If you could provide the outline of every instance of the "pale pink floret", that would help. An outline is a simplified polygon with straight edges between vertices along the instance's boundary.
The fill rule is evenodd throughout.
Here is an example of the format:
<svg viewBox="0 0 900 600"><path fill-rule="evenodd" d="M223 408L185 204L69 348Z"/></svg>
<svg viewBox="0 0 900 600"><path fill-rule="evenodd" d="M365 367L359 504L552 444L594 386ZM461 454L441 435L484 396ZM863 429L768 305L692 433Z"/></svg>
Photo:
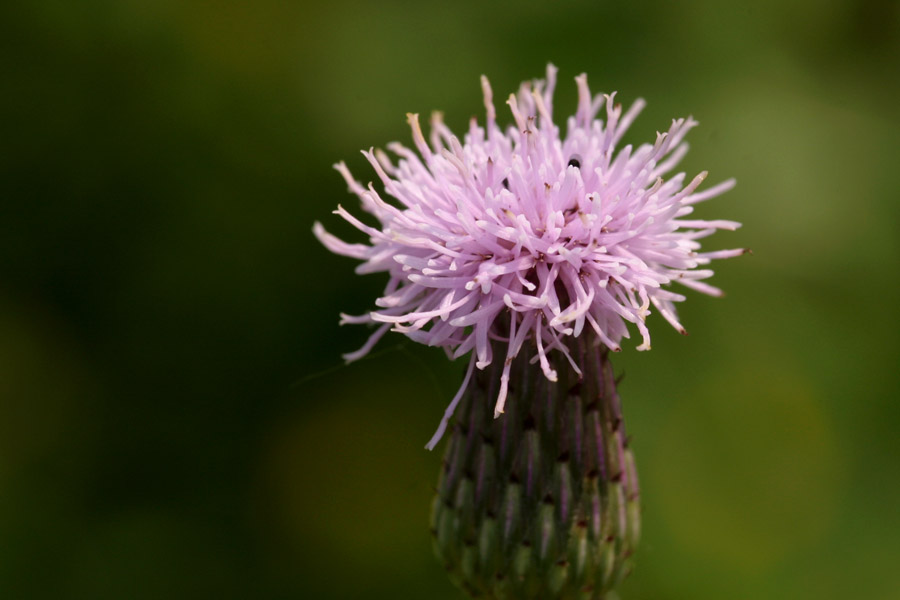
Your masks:
<svg viewBox="0 0 900 600"><path fill-rule="evenodd" d="M317 222L313 230L330 251L362 260L357 273L388 272L391 277L375 311L363 316L342 316L342 323L376 323L378 328L361 350L345 356L348 361L363 357L389 329L421 343L444 347L453 359L472 352L464 384L451 403L428 449L437 443L476 366L483 369L494 361L492 340L506 345L496 416L504 412L510 363L524 349L532 354L549 380L557 380L546 353L556 349L572 361L563 338L591 329L601 343L617 353L631 323L643 339L638 350L650 349L650 336L645 321L652 304L671 325L683 333L674 305L685 297L667 288L672 281L713 296L722 292L703 281L714 273L702 267L712 260L744 254L744 249L701 252L699 240L719 229L737 229L738 222L687 219L696 204L733 188L733 179L697 193L706 171L687 182L684 172L663 179L687 152L684 135L697 124L692 118L674 120L666 133L659 133L653 145L615 147L645 104L638 99L625 114L612 95L591 96L584 73L576 78L579 100L576 114L567 120L567 134L563 139L552 119L556 68L549 65L546 79L523 84L507 101L515 123L504 132L498 127L488 79L481 77L488 122L482 127L473 119L462 143L450 132L436 112L427 141L415 113L408 116L417 153L397 143L387 146L398 158L396 164L381 150L363 152L396 204L387 203L371 184L366 188L356 181L342 162L336 166L365 209L381 223L378 228L366 225L339 206L335 212L369 236L369 244L348 244L331 235ZM595 118L605 104L606 121Z"/></svg>

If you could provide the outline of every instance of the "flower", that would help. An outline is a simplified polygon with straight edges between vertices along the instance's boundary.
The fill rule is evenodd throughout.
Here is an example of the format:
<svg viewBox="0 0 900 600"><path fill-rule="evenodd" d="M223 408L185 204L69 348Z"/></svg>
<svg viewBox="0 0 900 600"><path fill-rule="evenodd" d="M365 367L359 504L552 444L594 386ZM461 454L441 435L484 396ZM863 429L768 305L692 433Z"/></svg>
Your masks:
<svg viewBox="0 0 900 600"><path fill-rule="evenodd" d="M464 384L451 403L428 449L438 442L476 367L483 369L499 358L504 364L493 414L503 414L511 363L529 342L547 380L558 378L546 355L553 349L563 354L580 375L564 340L591 330L600 344L618 353L631 325L642 337L638 350L650 349L650 334L645 321L653 306L674 328L685 334L674 305L686 298L669 287L673 283L716 297L722 291L704 282L714 271L704 267L713 260L741 255L744 249L701 252L699 240L719 229L737 229L739 222L690 219L695 204L727 191L735 184L732 179L698 192L706 171L688 181L682 172L667 177L688 150L683 137L698 123L691 118L677 120L650 145L616 147L645 104L640 98L623 114L614 94L591 96L585 74L577 76L578 106L563 138L552 117L556 67L548 65L546 79L526 82L507 101L515 123L504 132L497 124L489 80L481 78L487 117L484 128L473 119L462 143L443 123L440 112L432 115L429 139L425 137L416 114L407 115L417 153L397 142L387 146L398 158L396 164L381 150L363 151L395 204L385 201L371 183L364 188L341 162L335 166L379 226L368 226L339 205L335 212L369 237L369 244L349 244L328 233L318 221L314 233L330 251L364 261L356 273L388 272L390 279L375 311L359 316L342 315L342 323L374 323L380 326L361 349L344 357L350 362L365 355L389 329L418 342L444 348L453 359L472 352ZM494 350L505 348L505 356L494 357ZM606 121L597 117L604 104Z"/></svg>

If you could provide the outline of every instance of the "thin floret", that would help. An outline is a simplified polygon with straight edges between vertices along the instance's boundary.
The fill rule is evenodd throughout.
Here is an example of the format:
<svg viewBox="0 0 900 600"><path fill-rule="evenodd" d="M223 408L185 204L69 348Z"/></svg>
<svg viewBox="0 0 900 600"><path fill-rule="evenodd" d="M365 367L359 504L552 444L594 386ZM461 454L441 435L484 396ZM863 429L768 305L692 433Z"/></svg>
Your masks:
<svg viewBox="0 0 900 600"><path fill-rule="evenodd" d="M650 144L615 149L645 103L638 99L624 115L614 95L591 95L585 74L577 76L578 106L563 138L552 117L556 69L549 64L545 81L526 82L507 101L514 123L504 132L497 124L492 90L486 76L481 81L487 115L484 128L473 119L462 142L448 129L439 112L432 116L430 134L426 140L416 114L407 115L416 151L394 142L388 146L396 160L379 150L363 151L392 202L386 201L372 185L362 186L342 163L335 165L365 210L379 222L378 227L367 225L339 206L335 212L369 237L369 244L345 243L316 223L313 232L330 251L360 260L359 273L388 272L389 282L375 309L366 315L342 318L342 323L371 323L379 326L361 349L344 357L349 361L363 357L389 329L425 344L444 348L453 359L471 353L466 380L427 447L432 448L441 436L474 366L482 370L497 360L504 362L494 416L504 411L511 362L523 351L528 351L550 381L557 378L547 354L558 350L571 361L564 339L590 331L602 345L617 353L632 326L642 338L638 350L650 349L650 333L645 321L653 306L677 331L685 333L674 306L686 297L669 289L672 282L714 296L722 292L704 281L714 274L705 264L744 253L743 249L701 252L698 240L719 229L733 230L741 225L733 221L692 219L693 205L728 191L735 183L730 179L698 193L707 175L704 171L686 183L685 173L669 175L688 150L683 137L698 123L691 118L676 120ZM597 116L605 105L605 121Z"/></svg>

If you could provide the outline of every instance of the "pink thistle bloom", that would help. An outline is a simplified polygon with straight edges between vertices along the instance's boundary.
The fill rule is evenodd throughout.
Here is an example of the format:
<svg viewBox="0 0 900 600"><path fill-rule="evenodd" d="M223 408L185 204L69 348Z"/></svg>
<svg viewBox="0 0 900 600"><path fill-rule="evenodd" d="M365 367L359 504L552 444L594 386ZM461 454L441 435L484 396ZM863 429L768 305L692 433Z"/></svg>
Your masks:
<svg viewBox="0 0 900 600"><path fill-rule="evenodd" d="M315 222L314 233L330 251L364 261L356 273L388 272L390 279L375 311L359 316L342 315L341 323L373 323L379 326L360 350L344 356L348 363L365 355L389 329L401 333L418 342L441 347L454 359L472 352L466 376L427 449L438 442L474 371L501 359L504 365L494 416L503 413L511 362L521 351L531 352L550 382L557 380L547 356L553 349L563 354L579 374L564 340L591 330L600 344L618 353L631 325L642 337L637 350L650 350L650 334L645 322L653 307L676 329L685 334L674 305L686 298L669 287L672 282L715 297L723 292L705 282L714 272L706 267L712 260L743 255L744 249L701 252L699 240L719 229L735 230L740 224L732 221L690 219L694 204L717 196L735 186L732 179L698 192L706 171L687 181L684 172L666 177L688 151L684 136L698 123L691 118L677 120L650 145L616 147L645 104L640 98L623 114L614 94L591 96L584 73L576 78L579 99L576 114L568 118L565 138L552 118L556 68L549 64L545 80L526 82L507 101L515 123L504 132L498 125L489 81L481 76L487 124L483 128L473 119L462 142L443 124L440 113L432 115L430 136L426 139L416 114L407 115L417 153L396 142L387 146L398 158L396 164L380 149L363 152L395 203L387 203L371 184L362 186L341 162L335 167L380 226L370 227L339 206L335 212L369 237L369 244L346 244ZM495 349L506 347L505 356L494 356ZM597 116L605 105L605 122Z"/></svg>

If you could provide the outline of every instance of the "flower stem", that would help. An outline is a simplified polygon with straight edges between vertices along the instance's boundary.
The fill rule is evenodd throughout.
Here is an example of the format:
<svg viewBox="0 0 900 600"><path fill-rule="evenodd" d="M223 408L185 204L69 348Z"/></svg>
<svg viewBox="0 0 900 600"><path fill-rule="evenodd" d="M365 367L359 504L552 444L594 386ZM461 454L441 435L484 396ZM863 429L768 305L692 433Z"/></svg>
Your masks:
<svg viewBox="0 0 900 600"><path fill-rule="evenodd" d="M630 571L630 559L639 538L639 489L633 456L629 448L613 371L607 352L581 335L568 348L578 372L560 352L554 353L558 382L551 382L522 354L512 362L505 413L494 419L494 402L499 387L502 364L475 373L459 405L445 454L432 513L432 532L435 550L454 582L472 596L487 599L612 600L611 592Z"/></svg>

